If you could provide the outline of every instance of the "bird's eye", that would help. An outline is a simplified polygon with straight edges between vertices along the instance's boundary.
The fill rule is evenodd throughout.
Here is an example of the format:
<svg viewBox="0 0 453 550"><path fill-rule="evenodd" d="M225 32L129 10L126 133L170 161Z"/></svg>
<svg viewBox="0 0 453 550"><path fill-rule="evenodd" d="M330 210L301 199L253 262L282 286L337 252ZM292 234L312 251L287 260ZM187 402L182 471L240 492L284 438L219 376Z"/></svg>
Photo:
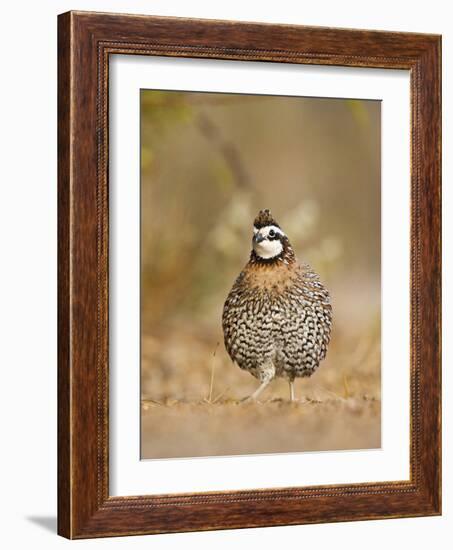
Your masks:
<svg viewBox="0 0 453 550"><path fill-rule="evenodd" d="M269 236L272 237L276 236L275 235L275 232L272 228L269 232Z"/></svg>

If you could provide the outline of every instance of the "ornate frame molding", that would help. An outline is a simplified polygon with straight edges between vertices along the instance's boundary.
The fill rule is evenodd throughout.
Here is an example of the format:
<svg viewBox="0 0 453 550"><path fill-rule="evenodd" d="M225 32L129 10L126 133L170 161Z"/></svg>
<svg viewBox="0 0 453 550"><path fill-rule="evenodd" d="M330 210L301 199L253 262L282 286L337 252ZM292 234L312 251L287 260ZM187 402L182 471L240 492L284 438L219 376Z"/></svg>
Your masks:
<svg viewBox="0 0 453 550"><path fill-rule="evenodd" d="M370 519L440 514L441 484L440 471L441 451L440 308L441 300L440 215L441 205L440 66L441 44L439 36L415 34L141 16L70 12L59 16L59 91L58 166L59 340L58 396L59 400L58 532L65 537L76 538ZM410 70L411 82L411 444L409 481L227 492L127 497L109 497L108 483L108 109L109 55L154 55L364 67Z"/></svg>

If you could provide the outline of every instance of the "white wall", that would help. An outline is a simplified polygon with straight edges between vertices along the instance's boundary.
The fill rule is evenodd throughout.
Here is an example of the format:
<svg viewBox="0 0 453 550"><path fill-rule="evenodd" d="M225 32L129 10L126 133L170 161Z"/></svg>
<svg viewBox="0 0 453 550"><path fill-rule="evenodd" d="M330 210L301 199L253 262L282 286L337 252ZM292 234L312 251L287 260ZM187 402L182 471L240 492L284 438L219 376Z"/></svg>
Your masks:
<svg viewBox="0 0 453 550"><path fill-rule="evenodd" d="M448 532L453 531L452 490L453 476L447 462L452 460L451 441L452 400L447 401L447 389L453 386L448 366L452 359L450 342L444 337L444 517L219 532L112 539L71 543L55 536L56 494L56 160L56 41L57 13L73 9L259 21L439 33L443 33L444 99L444 205L451 201L452 160L446 154L452 150L453 120L451 111L453 92L453 19L449 11L449 2L440 0L403 2L384 0L369 3L347 0L304 2L285 0L273 3L230 0L221 3L198 0L120 1L58 1L25 2L17 0L2 4L1 31L3 72L0 84L1 175L0 224L1 229L0 298L1 358L0 413L1 417L0 476L1 538L3 548L18 548L30 543L36 548L52 548L70 544L101 547L164 548L183 545L187 548L226 548L232 545L259 545L266 548L287 543L302 547L327 548L329 544L350 549L393 547L401 543L415 550L433 546L442 549L452 547L447 541ZM451 278L451 235L453 211L444 213L444 270ZM445 284L444 324L451 327L451 285Z"/></svg>

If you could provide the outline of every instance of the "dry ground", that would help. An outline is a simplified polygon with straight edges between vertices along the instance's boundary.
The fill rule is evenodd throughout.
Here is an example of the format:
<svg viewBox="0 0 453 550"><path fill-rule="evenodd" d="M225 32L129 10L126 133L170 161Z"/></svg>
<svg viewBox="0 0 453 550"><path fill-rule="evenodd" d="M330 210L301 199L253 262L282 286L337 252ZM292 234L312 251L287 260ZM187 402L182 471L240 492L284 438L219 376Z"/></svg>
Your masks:
<svg viewBox="0 0 453 550"><path fill-rule="evenodd" d="M236 401L204 402L195 403L173 402L163 405L144 400L142 407L142 458L154 458L276 453L302 451L336 450L356 448L380 448L380 402L375 400L350 398L345 400L329 399L321 402L311 401L292 403L277 398L260 403L240 403Z"/></svg>
<svg viewBox="0 0 453 550"><path fill-rule="evenodd" d="M381 395L380 390L380 346L379 333L372 328L349 340L340 334L333 340L326 360L312 378L296 380L296 402L290 403L288 385L285 380L276 380L263 392L258 403L241 403L242 399L255 390L259 382L230 362L221 342L221 335L207 329L190 332L185 325L183 332L175 328L158 335L145 335L142 340L142 458L158 458L310 451L379 448L380 444Z"/></svg>

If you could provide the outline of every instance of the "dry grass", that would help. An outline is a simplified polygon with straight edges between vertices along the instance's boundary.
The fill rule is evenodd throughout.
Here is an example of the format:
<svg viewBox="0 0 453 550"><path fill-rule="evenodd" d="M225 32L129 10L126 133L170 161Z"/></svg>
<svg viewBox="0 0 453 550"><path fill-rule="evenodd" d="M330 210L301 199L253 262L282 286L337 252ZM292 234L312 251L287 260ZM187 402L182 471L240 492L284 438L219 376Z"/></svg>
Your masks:
<svg viewBox="0 0 453 550"><path fill-rule="evenodd" d="M350 338L338 333L334 338L326 360L312 378L296 380L296 402L290 403L288 385L284 380L276 380L264 391L258 403L241 403L242 398L253 392L258 383L254 378L231 363L221 343L221 334L211 328L198 329L174 326L160 334L145 335L142 340L142 458L181 457L375 448L380 447L380 345L378 324Z"/></svg>

